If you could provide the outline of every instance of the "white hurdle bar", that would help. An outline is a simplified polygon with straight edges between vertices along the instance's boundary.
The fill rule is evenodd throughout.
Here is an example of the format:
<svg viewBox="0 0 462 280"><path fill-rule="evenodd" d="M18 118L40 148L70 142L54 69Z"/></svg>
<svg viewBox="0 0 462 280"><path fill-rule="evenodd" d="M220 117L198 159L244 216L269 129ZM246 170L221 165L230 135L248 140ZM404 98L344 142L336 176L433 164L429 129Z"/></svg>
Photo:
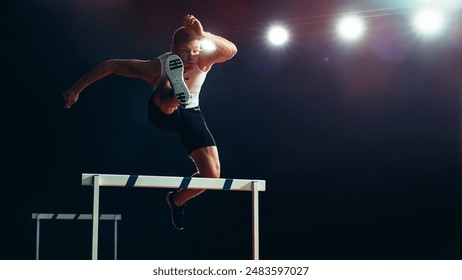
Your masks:
<svg viewBox="0 0 462 280"><path fill-rule="evenodd" d="M36 260L40 260L39 259L40 222L42 220L93 220L93 214L75 214L53 213L32 213L32 219L36 219ZM121 214L99 214L99 220L114 220L114 260L117 260L117 233L118 231L117 222L121 220L122 218Z"/></svg>
<svg viewBox="0 0 462 280"><path fill-rule="evenodd" d="M252 257L255 261L259 259L259 233L258 192L266 190L266 180L260 180L236 179L214 178L186 177L154 176L138 175L96 174L83 173L82 176L82 186L94 186L93 213L93 217L99 216L99 187L129 187L152 188L193 189L219 190L242 191L252 191ZM92 259L95 260L98 258L98 219L93 219Z"/></svg>

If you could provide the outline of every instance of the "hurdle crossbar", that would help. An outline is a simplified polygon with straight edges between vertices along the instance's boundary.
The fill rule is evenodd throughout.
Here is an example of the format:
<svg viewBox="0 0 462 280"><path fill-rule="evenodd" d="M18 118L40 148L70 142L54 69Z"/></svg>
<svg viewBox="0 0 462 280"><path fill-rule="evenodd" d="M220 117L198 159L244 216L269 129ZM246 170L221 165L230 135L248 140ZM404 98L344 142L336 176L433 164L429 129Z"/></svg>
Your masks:
<svg viewBox="0 0 462 280"><path fill-rule="evenodd" d="M39 255L40 233L40 221L43 220L93 220L93 214L77 214L55 213L32 213L32 219L36 219L36 260L39 260ZM118 230L117 226L117 222L122 219L122 214L99 214L99 220L114 220L114 260L117 260L117 234Z"/></svg>
<svg viewBox="0 0 462 280"><path fill-rule="evenodd" d="M93 186L94 190L93 209L93 217L99 216L99 187L125 187L148 188L196 189L217 190L244 191L248 191L252 192L252 257L255 261L259 259L259 232L258 191L266 191L266 180L260 180L238 179L216 178L186 177L160 176L136 175L102 174L83 173L82 176L82 186ZM93 219L93 232L92 259L96 260L98 253L98 219Z"/></svg>

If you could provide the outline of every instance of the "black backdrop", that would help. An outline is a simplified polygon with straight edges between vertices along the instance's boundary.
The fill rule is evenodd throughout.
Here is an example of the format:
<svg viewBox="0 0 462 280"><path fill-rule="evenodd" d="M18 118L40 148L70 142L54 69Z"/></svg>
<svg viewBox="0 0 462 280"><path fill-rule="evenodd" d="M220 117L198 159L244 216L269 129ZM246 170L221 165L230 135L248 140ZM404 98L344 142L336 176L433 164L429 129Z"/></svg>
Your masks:
<svg viewBox="0 0 462 280"><path fill-rule="evenodd" d="M211 1L69 1L31 1L2 1L1 24L2 134L3 160L0 259L33 259L35 255L35 224L30 213L91 213L92 189L80 186L81 172L188 176L195 170L175 135L161 133L148 122L145 109L151 86L142 81L112 76L93 84L83 92L78 103L69 112L63 109L61 95L76 80L97 63L109 58L131 58L148 59L168 51L170 35L185 14L190 13L201 19L205 29L229 38L238 45L239 53L230 61L212 68L201 93L201 107L219 147L223 177L267 179L267 192L261 194L261 259L460 259L462 252L460 172L461 98L461 33L459 19L453 19L446 34L434 40L424 40L411 31L404 12L373 20L368 36L360 43L346 44L338 40L332 31L333 15L324 21L291 26L292 39L288 46L279 49L268 46L263 32L273 20L291 19L384 7L383 1L301 1L238 1L225 5ZM169 223L169 211L164 201L166 190L102 189L101 212L123 214L119 227L119 259L249 259L251 255L250 193L209 191L188 204L187 227L183 232L176 232ZM91 255L91 222L42 221L41 257L45 259L88 259ZM102 222L100 258L112 258L112 224Z"/></svg>

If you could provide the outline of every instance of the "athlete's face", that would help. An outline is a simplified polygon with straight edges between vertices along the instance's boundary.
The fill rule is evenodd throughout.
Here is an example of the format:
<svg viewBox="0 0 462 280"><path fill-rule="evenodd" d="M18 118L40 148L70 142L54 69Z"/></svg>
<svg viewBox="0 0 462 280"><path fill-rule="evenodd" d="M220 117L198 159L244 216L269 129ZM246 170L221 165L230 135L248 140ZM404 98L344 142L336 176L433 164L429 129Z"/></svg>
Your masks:
<svg viewBox="0 0 462 280"><path fill-rule="evenodd" d="M184 72L186 72L192 69L198 63L200 52L200 47L201 41L199 40L194 40L190 42L185 44L179 44L173 48L172 52L176 54L182 59L184 66Z"/></svg>

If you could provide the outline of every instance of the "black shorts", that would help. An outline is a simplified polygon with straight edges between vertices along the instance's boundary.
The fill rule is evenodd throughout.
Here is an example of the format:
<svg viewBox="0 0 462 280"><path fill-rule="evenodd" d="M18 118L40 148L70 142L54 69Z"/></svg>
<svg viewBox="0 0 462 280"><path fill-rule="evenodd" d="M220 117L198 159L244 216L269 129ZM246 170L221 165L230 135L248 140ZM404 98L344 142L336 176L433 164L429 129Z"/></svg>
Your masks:
<svg viewBox="0 0 462 280"><path fill-rule="evenodd" d="M174 112L168 115L163 113L155 104L152 97L148 100L148 117L153 124L164 131L176 132L179 136L183 145L186 149L189 155L195 150L210 146L216 146L215 141L207 126L199 107L185 109L180 107Z"/></svg>

